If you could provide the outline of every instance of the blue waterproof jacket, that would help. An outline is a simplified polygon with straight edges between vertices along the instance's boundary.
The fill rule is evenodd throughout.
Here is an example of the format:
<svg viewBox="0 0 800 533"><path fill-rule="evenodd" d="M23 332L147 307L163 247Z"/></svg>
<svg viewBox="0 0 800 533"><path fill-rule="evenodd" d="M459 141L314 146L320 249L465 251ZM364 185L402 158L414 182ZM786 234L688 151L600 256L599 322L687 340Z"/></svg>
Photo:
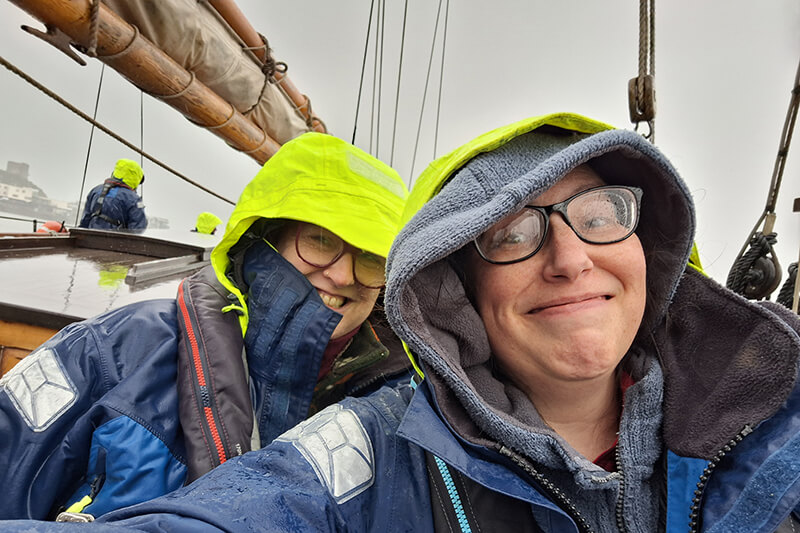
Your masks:
<svg viewBox="0 0 800 533"><path fill-rule="evenodd" d="M749 302L685 265L693 242L693 206L687 188L662 154L635 132L617 131L575 115L562 114L526 120L494 132L430 165L413 189L434 192L396 238L387 262L386 312L393 328L409 346L425 377L419 385L382 389L367 397L344 399L278 437L269 447L234 458L175 493L105 515L93 525L95 531L373 531L530 531L556 533L623 531L632 533L700 531L718 533L791 531L800 500L800 390L797 383L800 358L800 319L785 308L768 302ZM469 273L464 268L475 236L524 206L576 166L586 163L609 184L635 186L643 190L642 215L635 233L646 258L647 299L638 334L618 365L636 382L625 391L621 406L615 470L606 470L581 455L542 420L531 400L496 362L483 321L468 294ZM1 524L7 531L27 531L33 523ZM59 524L34 524L42 531L56 530ZM623 217L620 204L613 204L610 212ZM585 263L584 272L602 266ZM548 342L532 334L530 342Z"/></svg>
<svg viewBox="0 0 800 533"><path fill-rule="evenodd" d="M88 194L79 226L84 228L99 229L126 229L137 230L146 229L147 223L143 202L138 194L121 180L114 178L110 178L103 183L93 188ZM107 193L103 196L104 187L109 186Z"/></svg>
<svg viewBox="0 0 800 533"><path fill-rule="evenodd" d="M325 306L307 279L270 247L265 245L251 255L246 271L249 282L250 329L243 340L236 315L219 310L230 302L210 266L182 282L177 301L157 300L136 303L66 327L0 380L0 479L7 492L0 500L0 518L54 518L58 512L83 499L82 511L97 517L114 509L160 496L182 486L188 477L196 477L233 456L261 446L308 416L309 411L350 395L380 387L393 372L406 373L407 359L399 352L395 366L369 324L365 324L317 387L317 376L324 350L340 316Z"/></svg>
<svg viewBox="0 0 800 533"><path fill-rule="evenodd" d="M441 418L440 407L426 380L415 392L409 385L383 389L365 398L350 398L329 407L280 437L267 448L232 459L192 484L169 495L107 515L87 528L91 531L217 531L236 532L267 531L434 532L434 507L442 505L456 509L453 531L475 531L475 516L463 484L451 481L457 476L505 497L526 503L539 531L568 533L582 531L571 516L552 499L551 493L500 452L471 444L458 436ZM701 508L703 532L773 532L800 500L800 454L800 424L796 419L800 390L795 387L783 407L772 417L757 426L711 466L708 461L668 452L668 512L666 532L688 532L694 492L705 468L713 468ZM426 463L426 452L435 455L445 464L451 480L444 492L435 494ZM502 507L495 509L494 530L524 530L525 523L503 523ZM26 531L31 522L3 522L4 531ZM37 523L37 531L59 531L62 524Z"/></svg>

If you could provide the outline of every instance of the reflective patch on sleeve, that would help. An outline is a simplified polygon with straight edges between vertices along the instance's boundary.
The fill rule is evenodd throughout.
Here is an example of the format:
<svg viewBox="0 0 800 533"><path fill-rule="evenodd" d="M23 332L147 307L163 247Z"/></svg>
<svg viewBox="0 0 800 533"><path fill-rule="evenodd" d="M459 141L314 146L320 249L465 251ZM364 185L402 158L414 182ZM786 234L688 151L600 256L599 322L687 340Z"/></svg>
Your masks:
<svg viewBox="0 0 800 533"><path fill-rule="evenodd" d="M144 204L143 201L138 201L136 205L137 208L144 208Z"/></svg>
<svg viewBox="0 0 800 533"><path fill-rule="evenodd" d="M369 436L358 417L353 411L334 404L324 409L314 416L281 435L275 440L290 442L310 464L319 478L339 505L363 492L374 483L374 458L372 445Z"/></svg>
<svg viewBox="0 0 800 533"><path fill-rule="evenodd" d="M75 403L77 396L76 388L52 350L48 348L35 351L24 358L9 372L0 379L0 389L5 390L14 406L31 430L38 432L44 431Z"/></svg>

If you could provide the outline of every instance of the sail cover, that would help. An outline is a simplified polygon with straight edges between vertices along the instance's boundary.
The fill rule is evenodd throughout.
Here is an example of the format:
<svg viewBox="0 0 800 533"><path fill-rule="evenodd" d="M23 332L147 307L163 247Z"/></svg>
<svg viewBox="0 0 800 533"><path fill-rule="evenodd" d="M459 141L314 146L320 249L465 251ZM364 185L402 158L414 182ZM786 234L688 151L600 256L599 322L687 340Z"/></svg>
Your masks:
<svg viewBox="0 0 800 533"><path fill-rule="evenodd" d="M280 87L262 71L256 59L246 50L238 37L206 2L195 0L103 0L104 4L129 23L137 27L140 33L257 125L278 143L282 144L311 129L302 113Z"/></svg>

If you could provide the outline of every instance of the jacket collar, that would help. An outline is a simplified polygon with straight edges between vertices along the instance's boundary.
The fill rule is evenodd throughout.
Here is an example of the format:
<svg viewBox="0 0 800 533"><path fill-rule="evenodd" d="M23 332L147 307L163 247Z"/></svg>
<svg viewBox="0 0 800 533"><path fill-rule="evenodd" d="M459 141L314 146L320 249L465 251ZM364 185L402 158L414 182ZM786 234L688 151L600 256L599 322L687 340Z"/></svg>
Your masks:
<svg viewBox="0 0 800 533"><path fill-rule="evenodd" d="M797 380L800 351L799 320L774 308L770 310L764 304L748 301L689 268L682 279L665 319L652 336L664 371L665 381L664 404L664 436L667 447L680 455L710 459L747 425L754 427L775 414L786 400Z"/></svg>

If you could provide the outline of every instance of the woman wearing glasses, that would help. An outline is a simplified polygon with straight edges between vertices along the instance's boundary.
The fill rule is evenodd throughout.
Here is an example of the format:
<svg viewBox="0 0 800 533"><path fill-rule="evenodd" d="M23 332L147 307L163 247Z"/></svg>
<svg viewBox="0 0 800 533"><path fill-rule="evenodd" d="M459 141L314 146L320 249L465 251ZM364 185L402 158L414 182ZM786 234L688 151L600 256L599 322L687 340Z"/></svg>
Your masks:
<svg viewBox="0 0 800 533"><path fill-rule="evenodd" d="M284 145L245 188L207 267L182 282L176 300L150 301L127 306L64 329L3 378L0 394L0 477L7 492L0 502L0 517L53 519L63 510L95 516L168 493L237 455L261 447L314 412L349 395L363 394L408 374L409 360L387 326L369 320L385 282L385 257L396 234L408 191L395 170L338 138L310 132ZM390 351L383 342L395 340Z"/></svg>
<svg viewBox="0 0 800 533"><path fill-rule="evenodd" d="M146 531L193 529L236 531L409 531L652 532L663 531L754 532L791 531L798 526L793 514L800 500L800 392L796 388L800 323L788 310L769 302L747 302L687 265L694 233L694 211L688 190L668 161L641 136L575 115L559 114L525 120L489 133L433 163L417 181L406 208L413 216L394 242L388 261L387 314L398 335L409 345L423 380L334 404L284 434L265 449L236 458L174 494L103 517L104 525Z"/></svg>

